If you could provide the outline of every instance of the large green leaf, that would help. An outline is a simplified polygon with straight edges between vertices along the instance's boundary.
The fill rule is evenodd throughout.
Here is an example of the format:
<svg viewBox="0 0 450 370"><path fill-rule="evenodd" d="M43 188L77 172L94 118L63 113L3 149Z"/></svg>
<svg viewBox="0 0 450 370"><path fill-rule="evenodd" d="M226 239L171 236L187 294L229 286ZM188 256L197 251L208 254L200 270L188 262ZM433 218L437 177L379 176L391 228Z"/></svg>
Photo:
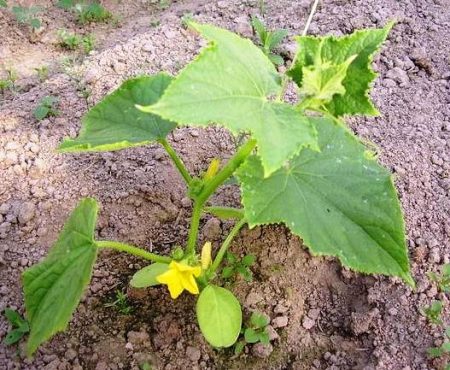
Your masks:
<svg viewBox="0 0 450 370"><path fill-rule="evenodd" d="M80 202L66 223L57 241L43 261L26 270L23 274L23 281L25 298L26 316L30 325L30 335L26 346L27 354L31 356L38 346L59 331L63 331L66 327L81 298L83 292L90 280L93 266L97 252L94 240L94 231L96 223L98 207L95 199L87 198Z"/></svg>
<svg viewBox="0 0 450 370"><path fill-rule="evenodd" d="M368 95L370 85L376 76L370 65L374 54L381 46L393 25L392 22L382 29L370 29L357 31L350 35L339 37L330 36L322 37L303 36L297 38L299 48L295 64L288 73L292 77L299 87L303 87L305 69L316 65L318 60L330 63L336 66L346 62L349 58L356 56L347 69L346 76L342 82L345 89L345 94L335 94L331 102L324 102L324 106L332 115L339 116L347 114L355 114L378 115L378 111L373 105Z"/></svg>
<svg viewBox="0 0 450 370"><path fill-rule="evenodd" d="M314 255L330 255L339 257L344 265L364 273L376 273L399 276L412 285L413 281L410 274L404 234L404 227L401 209L389 172L378 164L370 152L344 126L323 118L313 118L319 134L320 153L306 149L288 164L266 179L260 161L256 156L250 157L238 171L238 176L242 184L242 195L247 219L251 227L257 225L283 222L296 234L300 236Z"/></svg>
<svg viewBox="0 0 450 370"><path fill-rule="evenodd" d="M281 167L284 161L296 154L304 147L317 148L316 132L307 118L296 111L289 105L272 99L281 91L280 78L270 60L250 40L244 39L228 31L208 25L191 24L192 26L211 42L192 63L187 66L167 89L157 103L148 107L140 107L144 111L154 113L181 124L203 126L214 124L222 125L236 134L249 131L258 142L258 152L261 157L266 176Z"/></svg>
<svg viewBox="0 0 450 370"><path fill-rule="evenodd" d="M146 114L136 109L135 104L145 105L155 103L160 97L172 80L171 76L161 73L156 75L136 78L126 81L114 92L90 110L83 119L83 125L79 135L76 139L65 139L58 149L62 152L105 151L119 150L130 147L144 145L165 137L176 125L175 123L165 120L154 114Z"/></svg>
<svg viewBox="0 0 450 370"><path fill-rule="evenodd" d="M214 347L229 347L235 343L240 333L242 322L242 311L238 300L229 290L215 285L208 285L201 293L197 301L196 310L199 326L206 340Z"/></svg>

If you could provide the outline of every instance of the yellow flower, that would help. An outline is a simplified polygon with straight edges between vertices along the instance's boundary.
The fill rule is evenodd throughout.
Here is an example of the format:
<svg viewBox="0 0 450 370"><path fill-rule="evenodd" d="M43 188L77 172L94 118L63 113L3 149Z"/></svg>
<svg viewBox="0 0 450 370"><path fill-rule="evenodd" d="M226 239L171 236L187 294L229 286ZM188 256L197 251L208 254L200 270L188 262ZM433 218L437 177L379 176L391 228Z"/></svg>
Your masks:
<svg viewBox="0 0 450 370"><path fill-rule="evenodd" d="M193 267L188 265L182 261L179 262L173 261L169 264L169 270L158 276L157 275L156 279L159 283L167 285L171 296L175 300L185 289L192 294L199 294L199 291L195 277L198 277L201 273L201 267L199 266Z"/></svg>
<svg viewBox="0 0 450 370"><path fill-rule="evenodd" d="M211 254L212 246L211 242L206 242L203 247L201 253L201 264L202 270L207 270L211 263Z"/></svg>

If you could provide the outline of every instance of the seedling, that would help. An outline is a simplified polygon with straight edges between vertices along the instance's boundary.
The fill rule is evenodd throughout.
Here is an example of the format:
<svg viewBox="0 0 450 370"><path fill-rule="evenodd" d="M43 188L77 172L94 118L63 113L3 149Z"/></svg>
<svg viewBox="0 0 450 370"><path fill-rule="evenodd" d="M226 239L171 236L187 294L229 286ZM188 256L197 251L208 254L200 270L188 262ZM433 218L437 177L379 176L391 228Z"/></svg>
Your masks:
<svg viewBox="0 0 450 370"><path fill-rule="evenodd" d="M248 282L252 281L253 277L252 271L250 269L251 265L253 265L257 257L251 254L244 256L240 261L232 252L228 251L225 258L227 265L223 268L222 273L222 278L229 279L238 274L243 276L244 280Z"/></svg>
<svg viewBox="0 0 450 370"><path fill-rule="evenodd" d="M450 291L450 264L446 264L442 266L442 272L439 274L433 273L435 272L430 272L428 275L430 279L431 280L435 282L438 286L440 291L445 293L449 293Z"/></svg>
<svg viewBox="0 0 450 370"><path fill-rule="evenodd" d="M282 41L288 34L287 30L282 30L268 31L266 27L263 22L259 20L256 16L252 16L252 26L261 44L261 49L268 58L276 65L282 65L284 62L283 58L279 55L273 52L279 45Z"/></svg>
<svg viewBox="0 0 450 370"><path fill-rule="evenodd" d="M48 66L44 66L46 65L39 67L33 69L37 72L38 77L41 83L48 79L49 74L49 70Z"/></svg>
<svg viewBox="0 0 450 370"><path fill-rule="evenodd" d="M442 301L437 300L439 301L433 301L431 305L424 308L423 307L422 313L429 321L433 323L438 325L442 325L441 315L443 307Z"/></svg>
<svg viewBox="0 0 450 370"><path fill-rule="evenodd" d="M11 9L17 21L21 24L25 24L29 25L32 29L36 29L40 28L41 24L40 20L37 16L42 10L42 8L38 6L25 7L19 6L15 6Z"/></svg>
<svg viewBox="0 0 450 370"><path fill-rule="evenodd" d="M233 240L243 227L282 223L294 234L299 236L314 255L338 256L344 266L368 274L382 274L399 277L413 287L414 283L410 270L400 204L389 172L377 163L375 155L345 126L343 115L374 115L379 114L367 94L375 76L370 65L373 55L388 36L392 23L381 29L361 30L345 37L298 37L299 50L286 74L280 75L266 54L249 40L221 28L192 22L188 26L210 42L200 54L175 77L162 73L130 79L90 110L84 118L79 137L62 141L58 151L69 153L110 151L154 143L162 145L178 171L193 205L187 240L167 256L125 243L94 238L99 204L92 198L82 199L67 221L58 239L46 258L23 273L25 305L31 329L27 345L27 354L31 356L41 344L67 325L90 279L98 251L107 248L131 254L149 261L149 265L136 272L130 283L135 288L166 286L173 300L185 291L197 296L196 311L198 324L206 340L214 347L231 347L241 333L242 313L239 301L231 291L220 286L220 267ZM246 133L244 142L226 162L215 159L199 173L191 173L166 138L178 126L208 127L215 124L222 126L235 135ZM210 243L200 244L198 236L202 217L206 212L222 219L235 219L235 224L215 254ZM232 208L211 203L211 196L234 175L241 186L242 208ZM290 80L297 84L304 98L293 105L285 100L285 89Z"/></svg>
<svg viewBox="0 0 450 370"><path fill-rule="evenodd" d="M64 48L70 50L75 50L81 47L86 54L93 50L95 45L95 40L94 36L90 34L86 36L82 36L75 34L77 33L70 32L64 29L58 30L59 45Z"/></svg>
<svg viewBox="0 0 450 370"><path fill-rule="evenodd" d="M39 121L50 116L54 116L58 115L58 111L55 106L58 102L58 98L57 98L53 96L44 96L46 97L42 98L37 107L34 109L33 114L35 118Z"/></svg>
<svg viewBox="0 0 450 370"><path fill-rule="evenodd" d="M72 10L75 12L77 20L80 24L95 23L106 22L112 18L112 14L98 2L91 2L68 0L59 0L57 5L62 8L68 10Z"/></svg>
<svg viewBox="0 0 450 370"><path fill-rule="evenodd" d="M129 305L126 294L119 290L117 290L116 293L116 298L112 303L108 303L103 306L108 307L113 307L117 309L121 314L128 315L132 312L133 308Z"/></svg>
<svg viewBox="0 0 450 370"><path fill-rule="evenodd" d="M437 358L445 355L450 354L450 327L447 327L445 331L445 337L444 341L441 346L437 347L428 348L427 352L429 357L433 358ZM450 368L450 364L446 363L444 370L449 370Z"/></svg>
<svg viewBox="0 0 450 370"><path fill-rule="evenodd" d="M9 68L5 70L6 74L5 78L0 79L0 91L4 94L6 90L14 90L15 88L15 82L17 81L18 77L17 73L14 69L10 68Z"/></svg>
<svg viewBox="0 0 450 370"><path fill-rule="evenodd" d="M239 341L235 345L235 354L238 355L242 352L246 344L250 344L261 343L266 345L270 343L269 333L267 327L269 323L269 319L265 315L255 312L253 312L250 318L250 322L249 326L245 328L240 332L244 334L244 338Z"/></svg>
<svg viewBox="0 0 450 370"><path fill-rule="evenodd" d="M78 48L80 46L81 42L81 37L78 35L72 32L68 31L64 29L60 29L57 33L59 40L59 45L64 48L70 50L74 50Z"/></svg>
<svg viewBox="0 0 450 370"><path fill-rule="evenodd" d="M5 308L4 315L8 322L11 324L12 328L8 333L4 339L4 345L11 345L17 343L25 335L30 331L29 323L24 319L22 317L18 312L13 310L9 308Z"/></svg>

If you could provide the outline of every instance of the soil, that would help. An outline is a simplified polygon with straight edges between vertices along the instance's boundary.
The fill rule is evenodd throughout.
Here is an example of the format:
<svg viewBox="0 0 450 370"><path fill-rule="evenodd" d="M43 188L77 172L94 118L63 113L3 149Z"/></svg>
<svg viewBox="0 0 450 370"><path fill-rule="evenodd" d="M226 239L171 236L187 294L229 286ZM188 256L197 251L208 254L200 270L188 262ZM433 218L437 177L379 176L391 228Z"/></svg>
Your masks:
<svg viewBox="0 0 450 370"><path fill-rule="evenodd" d="M382 115L376 118L354 118L349 121L355 132L378 147L380 161L393 171L405 216L413 274L418 286L414 292L397 279L364 276L348 271L333 259L311 257L298 238L279 225L245 229L233 243L232 251L241 256L252 252L257 258L250 284L239 278L229 285L243 304L245 320L256 310L270 317L271 345L249 345L239 357L230 350L213 350L203 339L196 324L193 297L185 294L173 302L163 287L136 291L127 285L135 271L144 266L143 261L108 251L102 252L95 267L93 280L68 328L41 347L32 360L22 357L17 347L0 344L0 369L138 369L147 362L154 369L442 369L446 359L429 360L426 349L442 343L444 326L429 323L420 310L437 298L444 302L444 323L449 323L449 298L427 279L428 271L439 271L442 264L450 262L450 7L449 0L359 1L328 0L321 3L310 29L310 34L346 34L357 28L382 26L392 18L398 21L374 67L379 73L372 95ZM204 42L182 27L182 17L187 15L252 37L248 16L263 13L270 28L286 28L291 36L301 33L312 1L308 0L250 0L186 1L176 2L154 1L103 1L104 5L121 19L106 24L76 25L74 15L47 2L39 3L48 8L41 16L44 26L34 34L25 26L19 26L8 10L0 10L0 69L14 68L19 76L15 89L0 96L0 311L9 306L23 312L20 272L45 256L68 214L82 196L94 196L102 205L97 232L100 238L116 239L163 253L185 242L191 209L183 184L164 152L156 145L110 153L82 155L59 155L54 150L63 137L77 135L81 115L130 76L164 70L174 74L194 57ZM169 137L192 173L201 173L213 157L229 157L235 149L234 139L218 127L204 130L180 128ZM84 34L93 33L98 41L96 49L86 56L63 50L57 45L56 31L63 27ZM202 220L201 241L214 240L216 248L233 224L205 216ZM37 122L31 111L46 94L59 97L59 115ZM229 184L214 198L214 204L239 205L239 188ZM118 290L126 293L131 315L112 305ZM41 83L33 68L48 64L51 76ZM291 37L279 50L288 61L295 45ZM0 319L0 338L4 337L10 328L2 315Z"/></svg>

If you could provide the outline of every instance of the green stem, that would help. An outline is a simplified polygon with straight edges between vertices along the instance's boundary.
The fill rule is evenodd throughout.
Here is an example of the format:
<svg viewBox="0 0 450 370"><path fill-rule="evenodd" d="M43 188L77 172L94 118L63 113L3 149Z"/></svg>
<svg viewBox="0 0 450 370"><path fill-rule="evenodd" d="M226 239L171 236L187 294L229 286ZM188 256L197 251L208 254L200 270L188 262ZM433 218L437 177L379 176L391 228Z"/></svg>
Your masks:
<svg viewBox="0 0 450 370"><path fill-rule="evenodd" d="M209 198L216 190L220 186L230 177L252 152L256 145L256 140L250 139L243 145L237 151L226 164L212 179L207 182L201 192L194 200L194 206L189 233L186 251L186 255L191 255L195 252L195 248L199 231L199 227L200 219L204 204L206 203Z"/></svg>
<svg viewBox="0 0 450 370"><path fill-rule="evenodd" d="M232 241L236 235L240 230L247 222L245 218L243 218L234 226L223 243L222 244L215 258L213 263L208 272L211 277L220 265L225 254L231 244Z"/></svg>
<svg viewBox="0 0 450 370"><path fill-rule="evenodd" d="M193 213L192 214L189 233L188 237L188 241L186 251L186 255L193 255L195 252L195 248L199 231L200 218L202 213L202 209L205 202L199 202L197 198L194 203Z"/></svg>
<svg viewBox="0 0 450 370"><path fill-rule="evenodd" d="M182 161L177 154L173 148L165 138L159 140L160 143L164 148L172 160L178 170L187 184L188 186L192 180L192 178L186 168Z"/></svg>
<svg viewBox="0 0 450 370"><path fill-rule="evenodd" d="M119 251L128 253L154 262L167 263L171 263L171 258L165 256L161 256L144 250L140 248L127 244L114 241L96 241L95 243L98 248L110 248Z"/></svg>
<svg viewBox="0 0 450 370"><path fill-rule="evenodd" d="M221 170L209 181L205 185L203 189L198 197L198 201L204 204L215 191L218 187L222 185L236 170L245 160L252 152L256 145L256 140L250 139L244 144L243 144L233 156Z"/></svg>

